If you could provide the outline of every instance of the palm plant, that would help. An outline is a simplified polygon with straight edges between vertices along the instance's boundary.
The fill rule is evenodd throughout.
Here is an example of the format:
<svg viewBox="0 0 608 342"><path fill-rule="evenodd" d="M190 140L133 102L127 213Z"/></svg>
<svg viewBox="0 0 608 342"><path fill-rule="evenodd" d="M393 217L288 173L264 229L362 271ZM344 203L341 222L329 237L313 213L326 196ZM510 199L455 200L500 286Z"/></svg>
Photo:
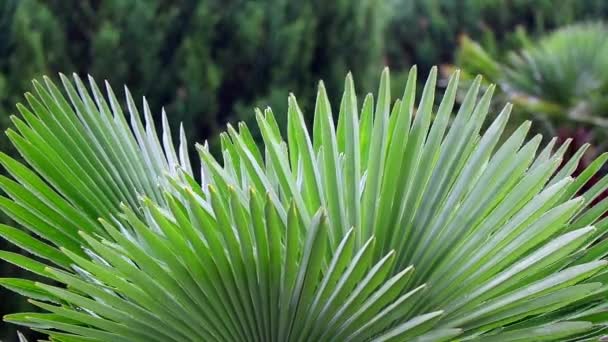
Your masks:
<svg viewBox="0 0 608 342"><path fill-rule="evenodd" d="M504 140L499 140L509 117L510 104L482 131L494 87L478 99L481 77L475 79L455 117L451 119L460 73L454 73L435 113L436 69L432 69L416 106L416 68L411 69L402 99L391 101L388 69L383 72L376 100L367 94L360 111L351 75L347 76L336 126L323 84L319 85L311 135L294 96L290 96L285 140L270 109L255 112L264 143L260 150L245 125L230 126L222 136L222 161L213 158L206 144L196 145L201 161L199 182L190 163L184 131L175 145L164 114L162 133L159 137L144 98L144 123L130 94L126 91L128 119L108 84L105 97L91 78L89 90L81 79L61 76L64 93L48 79L33 84L37 95L25 94L29 106L18 105L21 117L12 117L15 127L6 132L25 162L0 154L0 161L13 178L0 177L0 185L8 196L0 198L0 207L22 227L0 226L0 235L31 254L0 253L1 258L49 280L45 283L19 279L1 279L0 284L27 297L45 312L8 314L4 320L48 334L52 341L440 341L453 339L495 341L590 339L602 335L606 326L607 264L608 244L604 239L608 220L600 218L608 207L608 201L589 205L608 185L606 177L579 196L579 191L608 158L603 154L576 178L570 177L584 151L584 147L559 169L568 142L554 149L555 139L538 151L541 136L526 140L529 121Z"/></svg>
<svg viewBox="0 0 608 342"><path fill-rule="evenodd" d="M604 95L608 89L608 28L602 23L582 23L561 28L534 41L520 31L518 35L522 48L518 51L510 51L504 60L493 56L480 45L466 37L461 38L461 47L458 54L458 64L473 74L480 73L499 85L508 101L513 102L518 108L543 120L547 127L555 134L557 126L586 125L603 140L608 123L606 115L608 104Z"/></svg>

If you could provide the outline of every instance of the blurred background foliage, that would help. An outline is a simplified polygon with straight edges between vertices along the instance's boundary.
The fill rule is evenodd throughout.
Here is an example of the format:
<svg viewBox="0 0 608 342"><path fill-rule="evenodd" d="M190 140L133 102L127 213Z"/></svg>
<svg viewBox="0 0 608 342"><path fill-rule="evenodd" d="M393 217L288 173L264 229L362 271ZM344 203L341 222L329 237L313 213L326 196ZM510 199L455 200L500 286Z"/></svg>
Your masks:
<svg viewBox="0 0 608 342"><path fill-rule="evenodd" d="M359 92L373 91L382 65L391 66L394 94L401 94L407 68L416 63L424 72L434 65L442 65L445 72L459 66L468 74L482 73L500 87L499 101L513 100L520 116L541 121L540 127L563 136L574 136L576 144L592 141L603 150L606 138L597 135L608 118L604 112L608 107L604 95L608 86L608 59L605 28L602 24L582 25L582 29L595 32L597 41L566 37L572 28L551 33L558 28L580 22L600 21L608 15L608 1L602 0L553 0L302 0L203 0L1 0L0 5L0 127L7 129L15 103L23 100L23 92L30 90L31 79L46 75L55 76L57 72L91 74L98 80L109 79L115 88L127 83L135 96L145 95L158 118L163 105L173 126L182 122L191 141L209 140L212 148L226 121L253 120L253 107L272 106L278 121L283 120L289 91L295 91L304 110L311 119L316 81L323 79L332 98L340 95L344 75L352 69ZM0 291L0 314L16 311L26 303L9 293ZM0 323L0 341L13 341L16 336L13 327ZM19 271L0 264L0 275L9 277ZM584 109L585 116L602 120L581 121L575 108ZM13 152L3 135L0 139L0 150ZM530 106L537 103L550 105L546 107ZM10 248L0 241L0 248Z"/></svg>
<svg viewBox="0 0 608 342"><path fill-rule="evenodd" d="M357 70L358 81L364 86L378 71L383 50L384 7L375 5L376 1L313 1L295 2L286 0L256 1L213 0L205 1L180 0L176 1L160 0L139 1L135 0L77 1L51 0L3 0L1 25L0 90L1 113L11 112L32 78L45 74L54 75L58 72L90 74L99 80L108 78L115 87L127 84L136 95L146 95L151 107L159 111L164 106L174 124L183 122L191 139L200 140L214 137L226 121L249 118L254 106L272 105L280 109L285 107L288 90L295 89L309 90L300 94L306 104L314 92L314 83L322 76L330 90L338 91L344 75L350 69Z"/></svg>
<svg viewBox="0 0 608 342"><path fill-rule="evenodd" d="M492 53L478 43L465 36L461 37L460 45L456 57L456 64L466 72L466 77L470 79L477 74L483 74L487 80L486 84L496 83L501 91L498 101L514 103L520 115L530 116L543 124L538 127L548 135L558 135L560 130L586 127L598 148L604 150L606 146L608 122L608 28L602 22L586 22L563 27L538 38L530 37L521 28L518 32L519 48L500 54ZM447 72L452 67L445 67Z"/></svg>

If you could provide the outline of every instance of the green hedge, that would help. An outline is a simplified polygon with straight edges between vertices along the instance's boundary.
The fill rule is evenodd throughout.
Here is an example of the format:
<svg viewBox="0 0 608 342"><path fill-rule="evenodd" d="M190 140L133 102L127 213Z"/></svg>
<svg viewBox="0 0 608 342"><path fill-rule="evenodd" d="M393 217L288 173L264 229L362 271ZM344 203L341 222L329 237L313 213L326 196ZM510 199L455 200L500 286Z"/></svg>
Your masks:
<svg viewBox="0 0 608 342"><path fill-rule="evenodd" d="M2 113L10 112L33 77L60 72L89 73L99 79L109 78L116 87L127 83L136 96L146 94L157 117L161 106L165 106L172 122L183 121L193 139L210 138L226 121L249 116L254 106L285 105L288 92L297 89L311 89L307 95L311 96L316 81L322 77L331 91L337 91L348 68L356 71L361 85L370 86L381 64L384 11L375 1L314 1L294 2L285 0L243 1L212 0L206 1L131 0L81 1L48 0L8 0L3 7L2 31L9 46L0 59L0 100Z"/></svg>

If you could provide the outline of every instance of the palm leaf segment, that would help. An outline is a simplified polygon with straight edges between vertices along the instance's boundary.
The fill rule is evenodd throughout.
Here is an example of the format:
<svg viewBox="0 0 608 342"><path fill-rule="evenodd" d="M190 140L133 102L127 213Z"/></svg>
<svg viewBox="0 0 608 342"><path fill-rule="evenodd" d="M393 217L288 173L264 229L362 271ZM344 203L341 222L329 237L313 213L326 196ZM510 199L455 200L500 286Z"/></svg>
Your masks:
<svg viewBox="0 0 608 342"><path fill-rule="evenodd" d="M36 95L26 94L28 107L18 105L22 118L13 118L16 129L7 132L26 164L2 154L0 161L13 178L0 177L0 184L7 196L0 199L0 205L24 230L1 225L0 235L34 256L1 252L0 257L53 282L35 282L23 279L2 279L0 284L28 297L46 312L9 314L4 320L47 333L56 341L436 341L453 339L510 341L536 339L585 339L602 334L606 321L606 262L600 259L608 253L604 238L608 223L603 217L608 201L589 205L608 185L607 177L580 195L580 190L608 158L604 154L576 178L571 177L585 149L568 161L561 161L569 142L555 148L555 139L539 150L540 135L526 141L529 122L500 140L509 116L509 105L483 130L493 87L478 100L479 77L473 84L455 117L451 119L459 73L453 74L438 109L434 112L436 70L432 69L417 107L415 103L416 68L410 73L402 99L391 102L388 70L383 73L375 105L371 94L365 98L360 113L352 78L347 76L336 129L324 85L319 87L311 138L294 96L289 97L288 125L284 139L270 109L256 114L265 149L259 150L246 126L231 127L221 136L223 161L218 162L203 144L197 147L201 160L201 183L195 182L182 132L179 148L175 148L163 113L163 136L159 139L144 99L145 126L127 90L128 123L109 85L104 97L91 78L89 91L77 76L73 82L62 76L66 97L47 79L34 83Z"/></svg>

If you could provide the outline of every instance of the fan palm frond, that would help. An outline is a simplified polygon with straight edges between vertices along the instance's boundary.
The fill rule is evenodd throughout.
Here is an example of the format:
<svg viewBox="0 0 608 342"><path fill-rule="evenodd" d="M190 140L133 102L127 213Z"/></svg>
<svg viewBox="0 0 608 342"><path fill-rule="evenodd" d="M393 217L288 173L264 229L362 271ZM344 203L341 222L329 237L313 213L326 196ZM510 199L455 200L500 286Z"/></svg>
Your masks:
<svg viewBox="0 0 608 342"><path fill-rule="evenodd" d="M164 113L160 139L144 99L144 125L127 90L128 123L109 85L105 97L91 78L89 90L77 76L73 82L62 76L65 96L50 80L34 84L37 95L27 95L28 107L20 105L21 118L12 118L16 128L6 132L26 163L2 154L0 161L13 178L1 177L0 185L8 196L0 198L0 205L22 228L1 226L0 235L31 253L31 257L2 251L0 257L50 280L49 284L21 279L1 279L0 284L26 296L45 312L11 314L4 320L44 332L54 341L436 341L453 339L511 341L535 339L583 340L603 334L606 324L606 256L607 201L590 204L608 185L608 177L581 194L581 189L608 159L604 154L579 175L572 177L585 147L570 160L562 161L568 143L555 147L555 139L542 148L540 135L527 139L529 121L502 140L501 136L509 117L510 105L486 126L493 86L479 98L480 78L476 79L452 119L459 74L454 73L435 112L436 68L431 71L419 101L415 100L417 71L412 68L402 99L391 100L388 70L383 71L377 97L367 95L360 110L352 77L347 75L337 125L322 82L319 87L311 133L294 96L290 94L285 139L270 109L255 112L264 145L259 149L246 125L230 126L222 136L222 160L215 159L205 144L196 146L201 160L201 180L196 181L188 157L185 137L175 149Z"/></svg>

